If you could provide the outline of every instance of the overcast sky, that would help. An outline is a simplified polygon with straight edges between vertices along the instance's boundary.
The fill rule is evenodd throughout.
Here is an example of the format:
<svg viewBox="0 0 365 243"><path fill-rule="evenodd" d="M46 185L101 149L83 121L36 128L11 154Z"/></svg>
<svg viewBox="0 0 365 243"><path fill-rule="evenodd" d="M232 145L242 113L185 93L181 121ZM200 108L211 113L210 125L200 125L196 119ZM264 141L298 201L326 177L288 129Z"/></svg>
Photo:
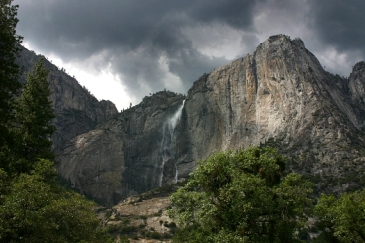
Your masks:
<svg viewBox="0 0 365 243"><path fill-rule="evenodd" d="M248 53L252 54L257 46L271 35L282 34L301 38L307 47L330 72L348 76L353 65L360 60L365 60L365 0L359 0L135 0L14 0L14 4L19 4L18 16L19 20L17 32L24 37L24 44L37 53L45 55L57 65L64 68L99 99L108 99L114 102L119 110L128 107L130 103L138 104L144 96L165 89L184 94L202 74L210 72L214 69Z"/></svg>

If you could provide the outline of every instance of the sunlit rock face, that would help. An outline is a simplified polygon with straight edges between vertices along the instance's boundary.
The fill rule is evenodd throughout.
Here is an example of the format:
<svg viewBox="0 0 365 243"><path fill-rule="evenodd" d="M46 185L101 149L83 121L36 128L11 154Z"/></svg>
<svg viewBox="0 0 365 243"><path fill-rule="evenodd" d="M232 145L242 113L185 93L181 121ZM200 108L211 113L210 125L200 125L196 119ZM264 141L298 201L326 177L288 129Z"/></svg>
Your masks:
<svg viewBox="0 0 365 243"><path fill-rule="evenodd" d="M306 50L301 40L291 40L285 36L274 36L259 46L253 55L248 55L216 70L200 79L189 92L186 108L188 116L189 127L197 127L200 133L192 133L193 140L202 141L195 143L203 147L196 147L197 158L204 158L214 149L224 149L246 147L252 144L264 143L270 138L281 136L284 142L288 143L300 133L315 129L313 113L326 107L324 101L332 98L331 89L327 87L326 80L330 79L330 75L324 71L315 57ZM349 108L349 116L354 117L354 126L359 126L359 122ZM334 90L334 95L338 97L340 90Z"/></svg>
<svg viewBox="0 0 365 243"><path fill-rule="evenodd" d="M252 55L248 54L199 78L185 96L166 91L162 91L145 98L141 103L118 114L111 102L98 102L75 84L73 79L62 73L58 78L51 76L54 102L57 117L55 122L59 130L53 138L58 163L57 168L62 177L84 193L106 203L113 204L126 197L185 179L196 167L197 161L206 158L215 151L243 148L253 145L269 144L276 147L288 157L287 170L298 172L314 180L318 192L342 191L363 184L364 163L365 79L365 63L361 62L355 65L348 79L325 71L313 54L308 51L300 39L291 40L288 36L277 35L260 44Z"/></svg>
<svg viewBox="0 0 365 243"><path fill-rule="evenodd" d="M287 35L271 36L267 41L259 45L254 53L246 56L201 77L189 91L185 107L186 125L184 132L188 134L193 159L203 159L215 150L245 148L251 145L272 144L289 157L288 170L293 170L316 179L318 191L326 190L331 191L341 190L354 185L359 171L363 172L364 150L361 148L364 140L364 101L365 66L363 62L356 65L349 79L333 75L325 71L313 54L308 51L300 39L291 40Z"/></svg>

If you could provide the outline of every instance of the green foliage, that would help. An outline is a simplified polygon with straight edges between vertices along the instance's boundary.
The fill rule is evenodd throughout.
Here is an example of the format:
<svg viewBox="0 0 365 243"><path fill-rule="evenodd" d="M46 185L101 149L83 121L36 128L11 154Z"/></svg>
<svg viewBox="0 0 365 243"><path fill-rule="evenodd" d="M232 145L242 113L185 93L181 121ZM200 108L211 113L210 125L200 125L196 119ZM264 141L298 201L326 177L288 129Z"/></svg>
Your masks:
<svg viewBox="0 0 365 243"><path fill-rule="evenodd" d="M130 242L128 238L128 236L124 235L125 236L120 236L119 242L122 243L129 243Z"/></svg>
<svg viewBox="0 0 365 243"><path fill-rule="evenodd" d="M22 39L20 36L16 35L16 27L18 20L16 17L18 6L12 6L11 4L12 0L0 0L0 135L0 167L4 167L5 161L7 157L7 153L13 146L13 139L14 137L11 131L14 115L13 108L14 99L21 85L18 81L19 66L15 62L20 46Z"/></svg>
<svg viewBox="0 0 365 243"><path fill-rule="evenodd" d="M11 4L12 0L0 0L0 71L0 119L2 123L0 123L0 133L3 134L4 125L3 122L8 120L11 114L12 106L11 106L13 98L17 91L20 87L20 83L18 81L18 73L19 69L15 61L19 48L22 38L16 34L16 27L18 20L16 17L17 13L18 5L12 6Z"/></svg>
<svg viewBox="0 0 365 243"><path fill-rule="evenodd" d="M44 59L42 57L36 64L32 72L27 75L27 83L24 88L21 95L16 102L16 126L15 131L17 135L15 154L15 159L11 164L10 171L14 173L27 173L31 170L33 165L39 158L47 159L51 159L55 158L51 150L52 143L50 139L56 128L52 124L52 119L55 117L53 112L52 103L49 99L50 94L49 83L47 80L48 72L43 66Z"/></svg>
<svg viewBox="0 0 365 243"><path fill-rule="evenodd" d="M0 168L0 205L2 204L5 198L5 196L9 191L9 179L7 174L4 170Z"/></svg>
<svg viewBox="0 0 365 243"><path fill-rule="evenodd" d="M338 198L332 195L322 195L319 199L314 211L320 221L318 225L323 231L322 238L331 239L333 240L328 242L365 242L365 189L362 190L343 194Z"/></svg>
<svg viewBox="0 0 365 243"><path fill-rule="evenodd" d="M79 194L68 191L58 186L55 182L55 172L51 162L43 160L30 174L22 174L12 181L10 183L9 191L3 199L0 209L0 242L80 242L83 240L87 242L104 242L110 240L100 226L100 223L92 209L94 204Z"/></svg>
<svg viewBox="0 0 365 243"><path fill-rule="evenodd" d="M79 194L67 190L57 184L56 180L57 174L52 161L54 156L51 150L51 136L55 129L51 122L54 117L50 96L49 84L47 80L48 72L43 66L43 58L36 63L33 71L27 76L27 83L24 87L20 97L17 92L21 86L18 80L18 73L19 69L15 62L22 38L16 35L15 29L18 21L16 17L18 6L11 6L12 0L0 0L0 242L113 242L106 230L101 227L100 222L93 210L94 203L87 200Z"/></svg>
<svg viewBox="0 0 365 243"><path fill-rule="evenodd" d="M169 212L170 216L176 219L180 227L174 239L175 242L292 242L296 241L295 231L304 226L307 221L306 209L311 205L311 201L308 197L312 192L310 183L303 180L299 174L290 174L284 178L285 160L276 150L268 147L262 148L252 147L244 151L240 150L236 152L217 153L200 163L196 171L192 173L188 183L171 196L173 207Z"/></svg>

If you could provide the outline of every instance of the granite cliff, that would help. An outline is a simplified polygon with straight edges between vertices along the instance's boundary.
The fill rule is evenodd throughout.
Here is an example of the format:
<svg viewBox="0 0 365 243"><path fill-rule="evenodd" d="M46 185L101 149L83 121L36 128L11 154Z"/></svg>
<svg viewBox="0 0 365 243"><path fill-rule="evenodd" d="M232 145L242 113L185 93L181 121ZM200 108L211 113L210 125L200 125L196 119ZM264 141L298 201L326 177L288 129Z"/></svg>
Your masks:
<svg viewBox="0 0 365 243"><path fill-rule="evenodd" d="M118 112L115 106L112 102L103 100L99 102L94 96L77 82L76 79L68 75L63 68L59 68L46 60L44 64L46 68L50 71L48 78L50 82L51 97L50 98L53 102L53 106L56 117L54 123L57 129L52 138L54 148L57 154L58 154L62 151L64 144L77 135L90 131L97 125L107 120L117 114ZM17 60L22 71L21 80L24 83L26 79L26 75L32 68L40 56L29 50L22 48L19 58Z"/></svg>
<svg viewBox="0 0 365 243"><path fill-rule="evenodd" d="M119 113L110 102L99 102L78 85L76 81L51 65L51 79L52 99L55 103L57 132L53 138L58 163L57 168L61 176L82 192L109 204L113 204L126 197L147 191L165 184L174 183L186 177L195 168L197 160L204 159L214 151L248 147L252 145L274 145L288 157L288 171L296 171L312 179L316 184L317 191L343 191L350 187L357 187L365 184L363 177L364 172L365 151L362 146L365 138L364 130L365 110L365 63L361 62L355 65L348 79L326 72L314 55L307 50L300 39L291 40L288 36L277 35L260 44L252 55L248 54L199 78L185 96L163 91L147 97L138 105Z"/></svg>
<svg viewBox="0 0 365 243"><path fill-rule="evenodd" d="M125 111L104 123L99 125L95 129L74 138L67 144L65 150L57 156L59 163L57 167L62 176L68 180L82 192L98 199L111 203L116 203L123 198L153 189L167 183L175 182L176 163L176 146L170 146L176 142L175 136L176 130L169 123L183 104L184 96L175 94L171 92L160 92L150 97L146 97L140 104ZM168 139L169 147L165 147L164 140Z"/></svg>
<svg viewBox="0 0 365 243"><path fill-rule="evenodd" d="M215 70L211 73L200 78L189 91L184 112L186 125L182 133L188 136L190 150L194 159L203 159L213 151L247 147L251 144L256 145L269 144L279 148L289 159L288 169L299 172L315 181L318 191L341 191L358 183L364 171L364 151L362 147L364 140L364 80L365 69L364 62L356 64L349 78L345 78L326 72L315 57L305 47L300 39L291 40L288 36L279 35L270 37L267 41L259 45L254 53Z"/></svg>

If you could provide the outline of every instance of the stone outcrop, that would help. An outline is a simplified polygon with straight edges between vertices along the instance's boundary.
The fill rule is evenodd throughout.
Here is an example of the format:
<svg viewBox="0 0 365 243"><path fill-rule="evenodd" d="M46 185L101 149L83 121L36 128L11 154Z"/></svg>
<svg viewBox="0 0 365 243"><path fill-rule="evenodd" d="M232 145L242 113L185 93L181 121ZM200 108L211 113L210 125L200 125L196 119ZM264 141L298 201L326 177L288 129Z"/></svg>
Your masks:
<svg viewBox="0 0 365 243"><path fill-rule="evenodd" d="M71 140L57 157L59 163L57 167L62 176L82 192L109 204L116 203L123 198L155 188L167 183L173 183L175 179L175 154L170 154L166 160L164 152L163 143L166 123L172 118L183 102L185 96L163 91L145 99L139 104L121 113L117 116L98 126L93 130L78 136ZM167 152L172 153L173 149Z"/></svg>
<svg viewBox="0 0 365 243"><path fill-rule="evenodd" d="M189 91L185 107L185 124L183 134L187 134L194 160L206 158L212 151L232 149L268 143L280 148L283 153L293 158L288 168L314 178L318 181L318 189L339 190L351 183L350 177L363 170L363 162L354 163L355 159L363 161L363 152L360 147L364 140L363 124L364 118L363 102L365 75L362 63L356 65L349 79L339 77L326 72L315 57L305 47L300 39L291 40L288 36L281 35L271 37L259 46L253 55L248 55L201 77ZM337 182L328 185L328 180Z"/></svg>
<svg viewBox="0 0 365 243"><path fill-rule="evenodd" d="M178 186L174 185L159 188L142 194L133 196L125 199L120 202L111 209L99 208L98 211L99 218L103 220L115 237L118 238L127 235L129 236L129 242L140 242L153 243L170 242L176 230L177 224L169 217L167 212L171 205L169 197L171 193L177 190Z"/></svg>
<svg viewBox="0 0 365 243"><path fill-rule="evenodd" d="M52 97L57 115L56 124L59 130L53 139L58 162L57 168L62 177L84 193L109 204L113 204L126 197L144 192L163 185L176 182L187 177L196 166L196 161L208 157L213 151L243 148L253 145L273 145L288 157L288 171L296 171L313 180L318 191L343 191L350 187L365 185L364 173L365 151L363 147L364 140L365 100L365 63L361 62L355 65L348 79L326 72L312 53L307 50L300 39L291 40L288 36L277 35L260 44L252 55L248 54L199 78L185 96L163 91L145 98L140 104L117 114L111 103L99 102L80 87L74 84L75 80L62 73L51 77L54 93Z"/></svg>
<svg viewBox="0 0 365 243"><path fill-rule="evenodd" d="M76 136L94 129L96 125L101 123L116 115L118 112L114 104L109 101L99 101L86 89L79 84L76 79L66 74L63 68L60 69L45 59L45 67L50 71L48 76L50 83L51 96L50 98L53 102L53 106L56 117L54 123L57 129L52 138L53 143L56 153L60 153L59 150L62 150L64 144ZM40 56L29 50L22 48L18 62L22 69L21 79L25 84L26 75L32 68Z"/></svg>
<svg viewBox="0 0 365 243"><path fill-rule="evenodd" d="M365 77L365 62L358 62L353 68L353 70L349 78L349 83L348 87L353 106L356 110L357 111L357 115L363 119L365 116L364 111L365 113L365 81L364 83ZM365 125L363 121L363 126Z"/></svg>
<svg viewBox="0 0 365 243"><path fill-rule="evenodd" d="M343 100L345 95L342 89L332 84L332 75L324 71L316 58L306 50L302 41L298 39L291 41L287 36L274 36L264 43L260 44L253 55L248 55L216 70L209 74L200 78L189 92L185 109L187 114L188 130L195 128L192 134L192 141L197 141L194 146L196 158L204 158L213 150L218 148L223 149L246 147L251 144L265 143L270 138L282 137L284 144L296 139L298 134L305 133L318 127L318 122L312 116L317 112L339 112L345 114L345 121L338 117L340 123L350 123L351 129L362 129L361 118L357 116L351 106ZM329 106L334 106L331 110Z"/></svg>

